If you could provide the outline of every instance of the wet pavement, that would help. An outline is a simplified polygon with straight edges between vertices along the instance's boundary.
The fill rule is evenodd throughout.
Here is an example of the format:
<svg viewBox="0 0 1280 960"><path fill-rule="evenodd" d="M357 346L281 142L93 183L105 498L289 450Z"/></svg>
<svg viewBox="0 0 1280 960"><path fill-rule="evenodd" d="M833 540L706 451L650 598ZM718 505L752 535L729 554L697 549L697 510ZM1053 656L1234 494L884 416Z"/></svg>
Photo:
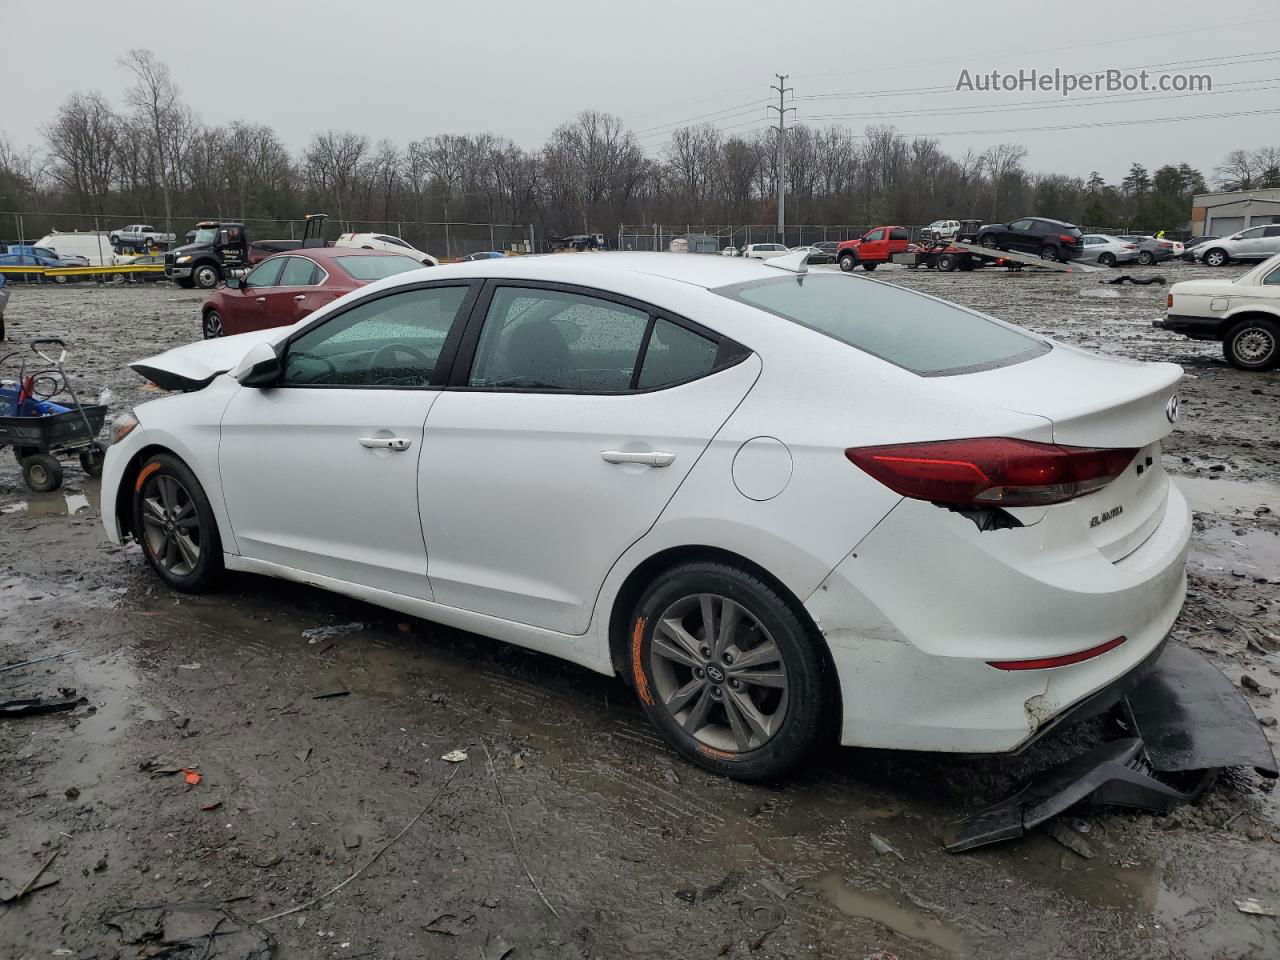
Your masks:
<svg viewBox="0 0 1280 960"><path fill-rule="evenodd" d="M1280 886L1280 813L1268 784L1251 771L1227 771L1200 802L1163 817L1101 810L1066 818L1093 855L1087 860L1039 831L1021 840L954 857L939 847L943 824L1000 797L1094 733L1081 727L1014 760L992 761L828 748L783 786L748 786L706 775L666 751L623 683L520 649L291 584L242 575L215 594L192 598L168 592L146 569L139 550L106 544L99 525L97 484L69 463L63 491L31 495L7 451L0 453L0 664L60 653L60 658L0 673L0 699L55 695L69 687L89 701L71 713L0 721L0 897L23 885L56 853L34 890L0 908L0 958L139 956L102 917L145 904L213 903L250 922L291 909L360 874L312 908L265 922L281 957L804 957L863 958L883 949L901 957L1271 957L1280 955L1280 920L1238 912L1235 899L1276 900ZM1279 686L1280 590L1280 379L1229 369L1217 344L1196 344L1151 328L1168 288L1099 286L1097 275L936 274L883 268L875 278L901 282L1101 352L1183 364L1182 422L1166 446L1166 463L1197 510L1188 602L1174 632L1237 680L1246 672L1264 688ZM152 396L124 363L197 336L198 294L164 286L17 288L7 315L12 350L36 335L66 335L72 347L69 370L90 396L109 386L115 413ZM1277 718L1274 695L1248 695L1260 718ZM1207 268L1161 266L1170 281L1208 274ZM440 758L456 748L468 754L457 766Z"/></svg>

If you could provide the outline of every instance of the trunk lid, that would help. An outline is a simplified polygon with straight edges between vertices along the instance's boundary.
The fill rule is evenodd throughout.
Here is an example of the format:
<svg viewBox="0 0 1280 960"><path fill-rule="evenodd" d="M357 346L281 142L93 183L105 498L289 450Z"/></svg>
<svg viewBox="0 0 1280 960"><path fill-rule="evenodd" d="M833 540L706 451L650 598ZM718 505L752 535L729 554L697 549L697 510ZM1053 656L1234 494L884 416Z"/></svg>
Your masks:
<svg viewBox="0 0 1280 960"><path fill-rule="evenodd" d="M1156 528L1167 501L1169 480L1161 461L1161 440L1170 433L1178 417L1177 390L1183 371L1176 364L1139 362L1093 354L1056 343L1050 352L1026 362L956 378L964 392L974 391L998 407L1043 418L1051 424L1053 443L1066 446L1136 449L1134 459L1122 474L1101 490L1047 509L1075 513L1082 535L1107 558L1116 562L1138 548Z"/></svg>
<svg viewBox="0 0 1280 960"><path fill-rule="evenodd" d="M131 369L164 389L189 392L201 389L206 386L217 376L234 368L252 347L262 342L274 342L286 328L272 328L258 331L201 341L171 349L160 354L129 363Z"/></svg>

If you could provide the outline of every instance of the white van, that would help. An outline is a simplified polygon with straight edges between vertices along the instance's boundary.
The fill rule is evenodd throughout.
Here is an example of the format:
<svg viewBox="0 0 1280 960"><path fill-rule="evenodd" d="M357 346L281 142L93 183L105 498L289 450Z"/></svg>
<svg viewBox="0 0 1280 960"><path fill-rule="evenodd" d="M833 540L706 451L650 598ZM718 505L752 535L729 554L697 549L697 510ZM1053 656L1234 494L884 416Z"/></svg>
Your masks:
<svg viewBox="0 0 1280 960"><path fill-rule="evenodd" d="M106 232L60 233L56 231L38 240L36 246L51 248L61 257L81 256L87 259L91 266L110 266L115 264L114 249Z"/></svg>

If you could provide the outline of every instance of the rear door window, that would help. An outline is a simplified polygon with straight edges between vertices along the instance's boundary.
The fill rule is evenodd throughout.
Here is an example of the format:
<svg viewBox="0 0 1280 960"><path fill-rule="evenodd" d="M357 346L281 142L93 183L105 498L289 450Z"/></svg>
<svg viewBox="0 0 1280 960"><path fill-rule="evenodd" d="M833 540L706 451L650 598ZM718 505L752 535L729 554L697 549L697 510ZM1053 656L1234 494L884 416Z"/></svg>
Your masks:
<svg viewBox="0 0 1280 960"><path fill-rule="evenodd" d="M720 346L716 342L662 318L656 318L646 350L637 384L638 389L649 389L693 380L713 371Z"/></svg>
<svg viewBox="0 0 1280 960"><path fill-rule="evenodd" d="M772 279L718 288L714 292L792 321L922 376L956 375L1009 365L1036 357L1052 349L1048 343L983 315L918 293L873 280L827 274L801 277Z"/></svg>

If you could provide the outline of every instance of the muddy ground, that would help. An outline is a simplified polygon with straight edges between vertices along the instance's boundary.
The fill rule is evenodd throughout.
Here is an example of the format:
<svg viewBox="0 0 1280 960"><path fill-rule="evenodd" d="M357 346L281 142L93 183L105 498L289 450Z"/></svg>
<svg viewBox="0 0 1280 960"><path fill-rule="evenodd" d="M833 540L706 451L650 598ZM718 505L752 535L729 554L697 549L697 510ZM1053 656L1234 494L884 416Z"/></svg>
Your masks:
<svg viewBox="0 0 1280 960"><path fill-rule="evenodd" d="M282 958L866 957L883 950L901 957L1278 957L1280 920L1239 913L1237 898L1276 899L1280 883L1280 812L1267 783L1249 770L1225 773L1202 801L1166 817L1091 810L1072 821L1093 855L1087 860L1042 833L957 857L939 848L942 825L997 798L1087 736L1081 730L1014 761L981 761L829 748L784 786L743 786L695 770L664 749L621 682L470 634L444 629L303 587L241 575L210 597L171 594L146 570L139 549L107 545L98 522L97 486L71 465L65 490L32 496L7 451L0 458L0 664L56 653L67 657L0 673L0 701L73 689L88 701L71 713L0 722L0 895L14 892L54 858L25 898L0 906L0 958L141 956L102 918L145 904L207 902L251 922L285 911L360 875L312 908L264 922ZM1237 679L1246 672L1266 687L1279 686L1280 661L1253 648L1280 638L1280 379L1232 371L1217 348L1152 330L1167 288L1099 286L1097 275L948 274L883 269L875 276L936 293L1085 347L1184 365L1183 416L1165 459L1198 508L1189 600L1175 632ZM7 315L11 342L58 333L71 341L70 372L89 395L109 386L115 412L151 397L124 363L197 336L198 294L162 285L17 288ZM1207 274L1207 267L1162 266L1169 281ZM1275 718L1274 697L1249 695L1258 716ZM440 758L458 748L468 757L455 767ZM873 833L902 855L877 854Z"/></svg>

